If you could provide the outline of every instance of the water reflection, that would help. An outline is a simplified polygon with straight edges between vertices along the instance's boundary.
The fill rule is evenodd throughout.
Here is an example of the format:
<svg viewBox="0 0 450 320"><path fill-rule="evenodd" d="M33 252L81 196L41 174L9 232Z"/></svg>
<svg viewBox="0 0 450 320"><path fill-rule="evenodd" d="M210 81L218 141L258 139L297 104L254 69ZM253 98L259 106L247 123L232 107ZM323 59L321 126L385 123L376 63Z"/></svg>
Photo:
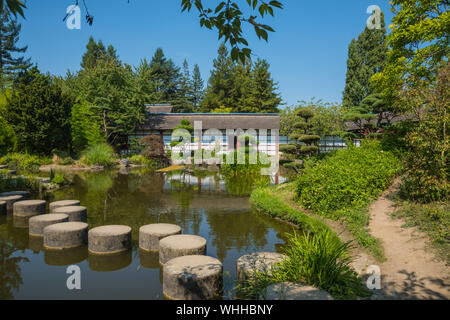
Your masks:
<svg viewBox="0 0 450 320"><path fill-rule="evenodd" d="M167 174L158 174L142 171L119 171L80 173L73 177L73 185L42 195L47 202L68 199L78 199L88 212L88 223L90 228L103 225L116 224L129 225L132 229L132 250L114 256L89 255L86 247L60 251L47 251L42 248L42 238L28 236L28 221L18 221L10 215L6 217L0 217L1 248L6 248L1 253L0 277L1 297L10 298L45 298L45 296L33 296L37 285L47 285L38 281L43 277L48 284L58 281L51 276L56 271L48 268L57 268L63 277L67 277L65 273L65 266L75 264L83 266L83 275L92 287L99 290L113 279L109 274L119 273L118 290L134 292L130 296L157 299L162 298L161 289L162 274L157 253L144 252L138 249L138 233L140 226L152 223L173 223L182 227L182 233L199 235L207 239L208 255L219 258L224 264L224 270L234 278L236 260L242 255L257 251L279 251L284 242L284 233L292 231L292 227L255 212L251 208L248 196L255 185L270 182L271 177L225 178L218 173L198 172L193 173L181 172L174 172ZM58 282L48 288L48 297L69 295ZM88 299L93 297L99 298L97 291L84 290L79 296ZM116 297L113 292L104 289L104 297ZM231 290L232 284L226 285L225 290ZM27 272L21 272L21 267L26 267ZM142 286L143 281L149 281L148 285Z"/></svg>

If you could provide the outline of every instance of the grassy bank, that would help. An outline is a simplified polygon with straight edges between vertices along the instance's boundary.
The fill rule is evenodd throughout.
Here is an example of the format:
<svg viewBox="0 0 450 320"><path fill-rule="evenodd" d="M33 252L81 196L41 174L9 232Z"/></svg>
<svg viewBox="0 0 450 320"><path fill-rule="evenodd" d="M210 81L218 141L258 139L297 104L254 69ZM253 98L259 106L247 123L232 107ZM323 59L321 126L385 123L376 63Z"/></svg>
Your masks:
<svg viewBox="0 0 450 320"><path fill-rule="evenodd" d="M290 183L279 187L264 187L255 189L251 195L251 203L259 211L272 217L281 219L294 224L300 228L300 234L290 235L284 253L287 258L283 262L276 266L276 272L270 272L266 270L254 270L251 277L246 281L238 286L238 290L243 297L254 299L264 296L265 288L272 283L285 282L291 282L307 284L328 292L336 299L351 299L370 296L371 294L364 286L361 280L351 266L351 259L350 254L351 242L344 243L334 231L319 217L310 216L291 205L285 197L293 194L294 184Z"/></svg>
<svg viewBox="0 0 450 320"><path fill-rule="evenodd" d="M352 147L338 151L334 155L316 163L307 166L296 181L296 200L300 206L318 215L335 220L344 222L358 243L369 250L379 260L384 260L381 242L372 236L367 228L370 219L369 208L370 203L379 197L392 183L395 177L400 173L401 167L400 162L394 154L383 150L380 143L376 141L364 143L360 148Z"/></svg>

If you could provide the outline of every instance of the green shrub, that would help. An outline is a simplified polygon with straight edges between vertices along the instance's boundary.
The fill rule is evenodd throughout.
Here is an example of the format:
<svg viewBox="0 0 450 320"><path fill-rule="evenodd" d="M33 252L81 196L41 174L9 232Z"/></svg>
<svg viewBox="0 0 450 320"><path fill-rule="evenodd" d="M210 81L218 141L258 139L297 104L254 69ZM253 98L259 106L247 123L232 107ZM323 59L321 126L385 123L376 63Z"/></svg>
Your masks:
<svg viewBox="0 0 450 320"><path fill-rule="evenodd" d="M302 176L297 179L297 200L301 206L317 214L336 220L343 219L358 243L372 251L379 260L383 260L382 248L378 239L374 238L366 228L370 218L368 207L371 201L379 197L382 192L391 185L392 181L399 173L401 169L400 162L393 153L382 150L381 145L378 141L365 142L360 148L354 147L337 151L334 156L328 157L317 163L306 167Z"/></svg>
<svg viewBox="0 0 450 320"><path fill-rule="evenodd" d="M10 153L0 159L0 164L5 164L11 169L24 171L38 173L40 165L52 164L52 159L45 157L41 157L27 154L17 153Z"/></svg>
<svg viewBox="0 0 450 320"><path fill-rule="evenodd" d="M156 162L153 160L147 158L142 155L133 155L133 156L129 158L129 160L132 164L137 165L142 165L151 167L155 167L156 166Z"/></svg>
<svg viewBox="0 0 450 320"><path fill-rule="evenodd" d="M390 152L383 151L378 141L366 142L359 148L353 146L335 153L333 157L326 158L315 165L306 167L303 173L297 180L297 189L298 201L303 207L311 210L316 213L335 218L339 210L350 208L360 208L369 204L371 200L375 199L390 185L400 169L400 161Z"/></svg>
<svg viewBox="0 0 450 320"><path fill-rule="evenodd" d="M115 156L113 148L107 144L102 143L92 146L85 150L84 155L84 162L88 165L95 165L108 167L113 165L114 163Z"/></svg>

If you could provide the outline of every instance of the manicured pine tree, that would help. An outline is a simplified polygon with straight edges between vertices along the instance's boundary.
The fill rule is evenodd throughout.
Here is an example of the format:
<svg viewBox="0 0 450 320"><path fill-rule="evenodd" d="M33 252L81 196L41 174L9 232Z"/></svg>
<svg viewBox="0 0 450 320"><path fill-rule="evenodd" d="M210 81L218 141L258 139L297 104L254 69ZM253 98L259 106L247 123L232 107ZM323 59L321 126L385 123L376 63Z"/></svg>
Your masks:
<svg viewBox="0 0 450 320"><path fill-rule="evenodd" d="M283 161L283 165L286 167L291 168L299 172L305 162L302 160L320 151L317 145L320 140L320 136L311 134L312 127L311 120L314 116L314 112L310 109L306 108L299 108L296 112L298 119L294 126L295 130L290 136L290 139L295 140L296 143L281 145L279 150L288 155Z"/></svg>
<svg viewBox="0 0 450 320"><path fill-rule="evenodd" d="M17 43L19 40L19 34L21 30L21 25L17 22L17 18L13 19L11 14L7 8L4 8L0 13L0 84L2 88L6 85L10 84L14 75L27 69L31 66L30 59L25 59L23 56L17 57L12 56L18 53L25 53L27 49L27 46L18 48Z"/></svg>

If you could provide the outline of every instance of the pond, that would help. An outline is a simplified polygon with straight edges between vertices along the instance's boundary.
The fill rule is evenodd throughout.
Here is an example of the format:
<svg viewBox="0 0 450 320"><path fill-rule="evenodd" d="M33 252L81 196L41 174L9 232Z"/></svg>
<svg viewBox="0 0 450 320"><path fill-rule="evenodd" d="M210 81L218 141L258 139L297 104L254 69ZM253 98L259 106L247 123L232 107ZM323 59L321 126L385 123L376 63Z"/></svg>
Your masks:
<svg viewBox="0 0 450 320"><path fill-rule="evenodd" d="M129 252L111 257L90 256L85 247L59 252L43 250L41 241L28 237L28 227L13 219L12 213L0 218L0 299L162 299L162 274L157 255L142 252L138 246L138 233L140 226L153 223L172 223L181 226L183 234L194 234L207 238L207 255L218 258L224 265L224 300L235 296L233 291L237 259L245 254L261 251L280 252L285 241L285 234L293 232L293 227L256 212L250 207L249 194L253 182L245 179L224 179L217 173L190 174L182 172L160 174L138 171L108 171L76 174L73 179L73 184L53 192L34 196L34 198L43 198L49 202L67 199L77 199L88 209L88 227L116 224L126 225L132 228L133 249ZM69 276L66 272L69 265L78 265L81 270L81 290L68 290L66 283Z"/></svg>

